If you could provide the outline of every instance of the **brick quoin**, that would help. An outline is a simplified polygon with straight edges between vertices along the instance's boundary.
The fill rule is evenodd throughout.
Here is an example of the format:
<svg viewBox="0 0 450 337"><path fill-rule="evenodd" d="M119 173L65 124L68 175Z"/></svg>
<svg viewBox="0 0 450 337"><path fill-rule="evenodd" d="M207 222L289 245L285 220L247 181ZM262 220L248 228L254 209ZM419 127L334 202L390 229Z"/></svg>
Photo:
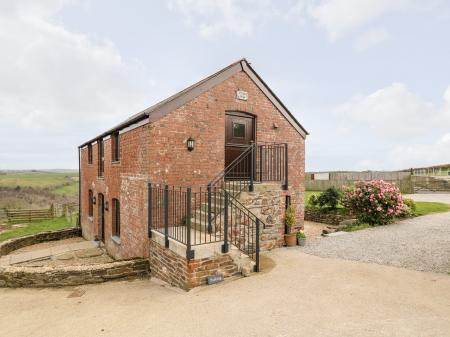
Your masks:
<svg viewBox="0 0 450 337"><path fill-rule="evenodd" d="M108 251L114 258L149 257L149 240L147 234L147 182L194 187L205 186L225 168L225 116L228 111L238 111L248 113L255 116L257 142L287 143L289 154L289 190L282 193L291 196L292 205L297 209L297 229L303 228L304 208L305 149L305 138L280 111L246 72L241 70L181 106L153 121L128 130L124 129L120 134L120 162L112 162L111 137L104 135L104 148L105 166L103 179L98 177L98 147L96 141L92 140L93 164L88 164L88 151L87 146L80 147L81 192L80 219L83 236L90 241L99 235L98 201L94 207L93 217L88 216L88 192L90 188L97 199L101 192L109 204L109 210L105 212L105 244ZM112 198L120 199L121 215L121 225L120 244L112 240ZM248 92L248 101L237 100L236 93L239 89ZM195 150L190 152L186 147L186 140L190 137L195 138Z"/></svg>

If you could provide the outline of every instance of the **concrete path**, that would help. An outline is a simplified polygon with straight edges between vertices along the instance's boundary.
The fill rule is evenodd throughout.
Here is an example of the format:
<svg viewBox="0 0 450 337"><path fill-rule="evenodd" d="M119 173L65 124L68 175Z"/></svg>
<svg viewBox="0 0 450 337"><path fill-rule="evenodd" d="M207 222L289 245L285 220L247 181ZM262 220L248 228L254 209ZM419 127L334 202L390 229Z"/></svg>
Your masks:
<svg viewBox="0 0 450 337"><path fill-rule="evenodd" d="M86 249L98 247L98 243L93 241L85 241L81 242L73 243L47 248L45 249L34 250L16 254L7 255L0 257L0 265L11 265L30 261L34 261L43 259L47 259L53 256L69 252Z"/></svg>
<svg viewBox="0 0 450 337"><path fill-rule="evenodd" d="M276 263L275 268L268 272L212 286L208 286L186 293L146 280L116 282L72 288L52 289L0 289L0 325L3 336L51 337L142 336L185 336L268 337L313 336L416 337L448 337L450 329L450 276L337 259L326 259L301 253L296 249L277 249L269 255Z"/></svg>
<svg viewBox="0 0 450 337"><path fill-rule="evenodd" d="M450 193L445 194L441 193L431 193L427 194L409 194L402 195L406 198L409 198L414 200L417 201L440 202L450 204Z"/></svg>

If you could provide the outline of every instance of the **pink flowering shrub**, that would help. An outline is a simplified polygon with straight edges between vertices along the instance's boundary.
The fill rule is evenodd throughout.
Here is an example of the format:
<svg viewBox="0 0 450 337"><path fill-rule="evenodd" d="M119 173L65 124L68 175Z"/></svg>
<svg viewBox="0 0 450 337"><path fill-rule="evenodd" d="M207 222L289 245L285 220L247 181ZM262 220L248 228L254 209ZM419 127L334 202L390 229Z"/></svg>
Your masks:
<svg viewBox="0 0 450 337"><path fill-rule="evenodd" d="M404 207L402 196L398 187L394 184L393 184L381 180L377 181L356 182L354 187L347 189L344 193L342 200L344 206L356 216L361 223L368 223L372 225L383 225L392 222L395 216L401 215Z"/></svg>

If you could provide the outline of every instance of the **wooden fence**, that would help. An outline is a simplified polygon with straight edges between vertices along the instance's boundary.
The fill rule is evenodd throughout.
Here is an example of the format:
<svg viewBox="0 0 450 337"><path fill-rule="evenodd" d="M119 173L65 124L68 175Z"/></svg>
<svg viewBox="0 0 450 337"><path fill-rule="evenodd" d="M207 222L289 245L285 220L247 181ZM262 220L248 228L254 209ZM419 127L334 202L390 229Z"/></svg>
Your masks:
<svg viewBox="0 0 450 337"><path fill-rule="evenodd" d="M54 218L55 212L54 214L54 209L53 204L50 208L46 209L6 209L5 211L8 222L9 223L29 222L45 220Z"/></svg>
<svg viewBox="0 0 450 337"><path fill-rule="evenodd" d="M352 186L357 181L383 180L397 185L403 193L414 193L414 187L412 181L410 172L396 171L367 171L365 172L306 172L305 189L308 191L323 191L330 187L334 187L341 189L347 186Z"/></svg>

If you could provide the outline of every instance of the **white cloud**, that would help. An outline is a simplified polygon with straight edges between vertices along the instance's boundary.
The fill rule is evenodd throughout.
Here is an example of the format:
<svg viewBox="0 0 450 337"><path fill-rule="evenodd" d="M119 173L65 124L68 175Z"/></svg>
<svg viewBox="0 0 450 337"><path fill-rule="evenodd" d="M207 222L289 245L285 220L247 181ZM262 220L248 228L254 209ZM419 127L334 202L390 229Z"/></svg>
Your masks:
<svg viewBox="0 0 450 337"><path fill-rule="evenodd" d="M412 93L408 89L403 83L393 83L392 85L378 90L366 96L358 95L347 102L337 107L336 111L343 117L346 123L350 120L353 124L356 122L371 129L379 135L387 136L391 138L396 139L408 136L420 136L428 133L432 130L441 127L445 122L450 123L450 111L449 88L444 96L445 102L442 108L436 107L431 103L423 100Z"/></svg>
<svg viewBox="0 0 450 337"><path fill-rule="evenodd" d="M439 139L435 142L430 144L403 144L395 146L389 154L388 160L395 167L401 167L405 168L430 166L440 164L446 164L450 163L450 133L446 133Z"/></svg>
<svg viewBox="0 0 450 337"><path fill-rule="evenodd" d="M309 13L317 22L319 26L327 32L331 40L336 40L353 31L368 24L373 22L386 13L405 9L417 0L325 0L310 8Z"/></svg>
<svg viewBox="0 0 450 337"><path fill-rule="evenodd" d="M98 132L99 126L104 129L144 107L144 90L137 80L143 69L141 65L123 59L118 49L110 41L94 39L82 34L70 31L61 23L58 13L68 1L31 1L2 2L0 6L0 42L2 49L0 56L0 72L2 79L0 83L0 133L15 131L16 135L27 135L24 130L42 129L42 136L48 137L54 135L53 141L60 142L62 132L66 138L72 138L72 142L80 142L86 138L94 136L93 132ZM0 146L12 152L19 150L2 137ZM71 148L63 149L76 157L76 144L71 143ZM48 151L37 146L36 151ZM48 167L58 165L58 163L48 163ZM0 165L9 165L0 159Z"/></svg>
<svg viewBox="0 0 450 337"><path fill-rule="evenodd" d="M385 29L381 28L376 28L368 31L362 34L357 38L356 43L356 49L360 51L363 51L375 45L379 44L383 42L389 38L389 34Z"/></svg>
<svg viewBox="0 0 450 337"><path fill-rule="evenodd" d="M204 0L174 0L168 3L170 9L181 13L187 23L198 27L201 36L207 38L229 32L239 36L249 36L253 34L255 27L276 14L270 0L220 0L216 1Z"/></svg>
<svg viewBox="0 0 450 337"><path fill-rule="evenodd" d="M375 153L360 153L361 160L356 164L359 169L387 168L382 165L388 165L389 168L405 168L446 162L450 162L450 134L447 129L450 124L450 85L443 95L443 105L437 106L424 100L411 93L403 83L394 83L389 86L376 91L366 96L358 95L336 108L337 113L342 119L342 123L345 127L345 134L360 132L364 137L364 143L371 149L379 148Z"/></svg>

